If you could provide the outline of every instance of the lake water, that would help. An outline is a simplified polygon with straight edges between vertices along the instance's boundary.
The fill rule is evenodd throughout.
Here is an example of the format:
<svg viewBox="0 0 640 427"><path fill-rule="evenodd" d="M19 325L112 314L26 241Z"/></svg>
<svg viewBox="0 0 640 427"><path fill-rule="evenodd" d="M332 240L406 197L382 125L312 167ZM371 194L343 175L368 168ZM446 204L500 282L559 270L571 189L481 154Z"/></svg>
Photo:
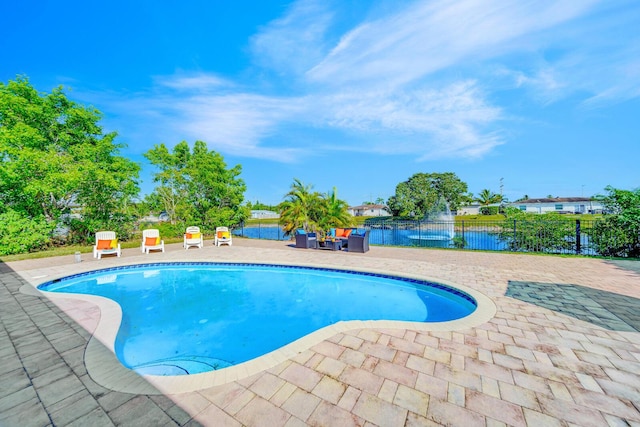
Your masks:
<svg viewBox="0 0 640 427"><path fill-rule="evenodd" d="M427 247L453 247L453 240L448 237L448 232L444 230L388 229L379 228L370 230L369 244L377 245ZM507 245L499 240L496 234L488 231L469 231L465 230L464 237L466 244L465 249L476 250L505 250ZM290 240L289 236L285 236L280 226L253 226L235 229L232 234L249 238L273 240ZM454 235L462 237L459 232ZM359 232L365 229L359 227Z"/></svg>

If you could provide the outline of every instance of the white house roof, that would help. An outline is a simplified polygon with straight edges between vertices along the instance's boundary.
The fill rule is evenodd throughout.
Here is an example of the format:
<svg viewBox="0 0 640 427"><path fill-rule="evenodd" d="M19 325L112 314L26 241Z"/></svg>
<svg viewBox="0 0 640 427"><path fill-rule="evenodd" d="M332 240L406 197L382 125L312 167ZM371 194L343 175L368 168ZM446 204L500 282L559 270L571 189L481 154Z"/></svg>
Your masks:
<svg viewBox="0 0 640 427"><path fill-rule="evenodd" d="M587 197L561 197L557 198L532 198L524 200L516 201L511 204L530 204L553 203L579 203L590 202L595 201L591 198Z"/></svg>
<svg viewBox="0 0 640 427"><path fill-rule="evenodd" d="M388 208L384 205L378 204L368 204L366 205L352 206L347 209L356 210L375 209L384 209Z"/></svg>

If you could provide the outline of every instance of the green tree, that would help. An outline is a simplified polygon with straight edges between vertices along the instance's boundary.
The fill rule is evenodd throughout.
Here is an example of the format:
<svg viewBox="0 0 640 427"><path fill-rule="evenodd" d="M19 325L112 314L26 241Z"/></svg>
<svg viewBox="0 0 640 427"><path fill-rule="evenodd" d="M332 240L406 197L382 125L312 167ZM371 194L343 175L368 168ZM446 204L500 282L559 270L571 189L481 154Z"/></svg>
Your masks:
<svg viewBox="0 0 640 427"><path fill-rule="evenodd" d="M640 257L640 188L635 190L623 190L606 186L607 195L598 197L603 203L605 212L602 219L596 222L591 232L591 239L596 250L601 255L623 257Z"/></svg>
<svg viewBox="0 0 640 427"><path fill-rule="evenodd" d="M456 210L464 203L468 201L467 184L459 179L454 172L445 173L417 173L408 180L397 185L395 195L389 198L387 205L394 216L406 216L423 217L429 214L443 200L451 210Z"/></svg>
<svg viewBox="0 0 640 427"><path fill-rule="evenodd" d="M132 197L139 193L137 182L139 165L119 155L119 151L123 146L114 142L117 134L113 132L105 134L98 123L103 116L97 109L80 105L67 98L62 87L54 88L51 93L39 93L24 76L5 84L0 82L0 213L12 210L22 218L44 218L48 223L57 224L65 214L70 214L73 207L82 219L73 220L71 237L82 242L91 241L93 233L99 229L118 225L117 231L127 234L133 226L128 210Z"/></svg>
<svg viewBox="0 0 640 427"><path fill-rule="evenodd" d="M199 225L211 231L217 226L234 226L247 218L249 209L243 203L246 185L240 177L241 169L240 164L228 169L222 154L208 150L205 142L195 141L192 151L186 141L182 141L170 152L164 144L156 145L144 155L159 170L154 176L154 182L159 184L154 191L170 217L173 224L180 223L191 223Z"/></svg>

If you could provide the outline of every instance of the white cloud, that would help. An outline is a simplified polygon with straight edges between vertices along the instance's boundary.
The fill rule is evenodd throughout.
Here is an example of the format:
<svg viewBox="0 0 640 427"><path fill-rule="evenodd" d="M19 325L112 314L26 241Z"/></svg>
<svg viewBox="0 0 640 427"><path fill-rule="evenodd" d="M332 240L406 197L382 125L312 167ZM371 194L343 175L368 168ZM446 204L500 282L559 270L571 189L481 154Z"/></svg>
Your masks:
<svg viewBox="0 0 640 427"><path fill-rule="evenodd" d="M229 95L196 96L180 100L172 108L177 116L173 125L192 138L206 141L211 148L227 153L249 157L267 158L282 161L291 161L303 151L296 147L268 147L264 140L276 133L279 125L290 120L298 114L300 107L296 100L275 98L250 94L237 93Z"/></svg>
<svg viewBox="0 0 640 427"><path fill-rule="evenodd" d="M326 47L324 42L327 29L331 23L333 14L327 8L327 2L320 0L301 0L293 4L282 18L273 21L261 28L259 32L251 38L250 48L256 62L261 66L273 69L280 73L292 73L298 76L313 64L322 59L325 53Z"/></svg>
<svg viewBox="0 0 640 427"><path fill-rule="evenodd" d="M640 97L640 35L634 40L628 40L628 47L623 51L611 52L593 65L589 71L583 69L576 77L582 80L586 89L595 94L583 102L582 106L588 108L596 108ZM594 76L607 76L604 78L594 78Z"/></svg>
<svg viewBox="0 0 640 427"><path fill-rule="evenodd" d="M152 120L165 136L180 135L180 139L202 139L213 149L236 155L285 161L336 147L310 139L296 139L288 133L292 126L311 135L323 130L342 132L340 150L362 151L362 140L368 140L366 150L389 154L409 153L422 160L450 157L478 158L505 142L500 126L508 115L507 106L498 104L493 92L507 81L541 104L548 104L580 90L595 94L584 105L593 105L615 99L640 96L639 61L638 35L625 50L618 47L621 42L587 43L590 27L584 24L598 18L594 10L595 0L574 2L505 0L498 3L475 0L448 1L442 0L392 4L396 12L357 25L340 38L328 34L340 9L328 11L328 2L303 0L293 4L283 17L266 24L250 41L255 63L296 82L296 97L273 96L250 86L250 79L233 81L208 73L156 77L154 90L127 100L131 111L140 118L138 126L143 127ZM545 50L557 47L564 54L545 59ZM330 45L331 36L338 41Z"/></svg>
<svg viewBox="0 0 640 427"><path fill-rule="evenodd" d="M204 73L197 74L184 74L170 77L166 76L158 76L153 79L158 86L178 90L194 90L203 91L211 89L218 89L222 87L232 86L231 82L216 75Z"/></svg>
<svg viewBox="0 0 640 427"><path fill-rule="evenodd" d="M450 67L501 55L521 47L518 39L576 17L588 10L593 1L570 2L543 1L539 2L505 1L488 3L481 0L450 1L440 0L417 2L391 16L359 26L345 36L332 52L321 62L308 72L308 77L313 81L319 81L329 84L378 84L397 85L419 80L433 73Z"/></svg>

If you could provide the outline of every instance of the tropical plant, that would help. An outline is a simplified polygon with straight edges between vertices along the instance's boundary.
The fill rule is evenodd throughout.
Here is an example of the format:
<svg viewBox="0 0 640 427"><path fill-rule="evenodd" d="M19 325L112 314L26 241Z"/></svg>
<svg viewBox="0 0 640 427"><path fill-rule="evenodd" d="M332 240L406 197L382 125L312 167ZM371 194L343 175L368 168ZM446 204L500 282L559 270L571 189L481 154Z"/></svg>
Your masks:
<svg viewBox="0 0 640 427"><path fill-rule="evenodd" d="M488 189L483 189L474 200L478 202L481 206L479 210L482 215L493 215L498 214L499 210L500 210L498 206L490 206L488 205L499 203L503 201L503 197L499 194L494 193Z"/></svg>
<svg viewBox="0 0 640 427"><path fill-rule="evenodd" d="M316 231L319 227L316 221L316 216L314 212L320 202L321 197L319 193L312 191L313 185L306 185L300 180L296 178L292 184L289 191L285 196L285 200L280 205L280 216L285 235L292 235L298 229L303 229L306 231Z"/></svg>
<svg viewBox="0 0 640 427"><path fill-rule="evenodd" d="M346 201L338 199L337 194L337 189L334 187L331 192L328 193L321 196L321 200L319 205L313 215L317 217L317 225L323 230L327 230L331 228L342 227L342 228L352 226L354 219L352 215L348 213L348 204Z"/></svg>
<svg viewBox="0 0 640 427"><path fill-rule="evenodd" d="M348 205L346 201L338 199L336 188L326 194L321 194L313 191L313 185L306 185L298 179L294 179L289 191L285 196L285 200L280 205L280 219L285 235L292 235L298 229L323 233L332 227L349 227L353 222L353 218L348 212Z"/></svg>
<svg viewBox="0 0 640 427"><path fill-rule="evenodd" d="M443 199L451 210L457 210L461 204L468 202L467 188L467 184L460 180L455 173L448 172L446 173L418 173L414 175L406 181L397 185L395 195L390 197L387 203L388 206L394 216L411 216L420 218L425 216L435 208Z"/></svg>
<svg viewBox="0 0 640 427"><path fill-rule="evenodd" d="M605 213L601 220L597 221L590 232L593 245L597 252L604 256L631 257L640 257L640 189L630 191L618 189L608 186L606 188L608 195L598 197L603 203Z"/></svg>
<svg viewBox="0 0 640 427"><path fill-rule="evenodd" d="M483 189L478 195L475 199L480 205L485 206L496 203L500 203L503 199L501 195L494 193L488 189Z"/></svg>

